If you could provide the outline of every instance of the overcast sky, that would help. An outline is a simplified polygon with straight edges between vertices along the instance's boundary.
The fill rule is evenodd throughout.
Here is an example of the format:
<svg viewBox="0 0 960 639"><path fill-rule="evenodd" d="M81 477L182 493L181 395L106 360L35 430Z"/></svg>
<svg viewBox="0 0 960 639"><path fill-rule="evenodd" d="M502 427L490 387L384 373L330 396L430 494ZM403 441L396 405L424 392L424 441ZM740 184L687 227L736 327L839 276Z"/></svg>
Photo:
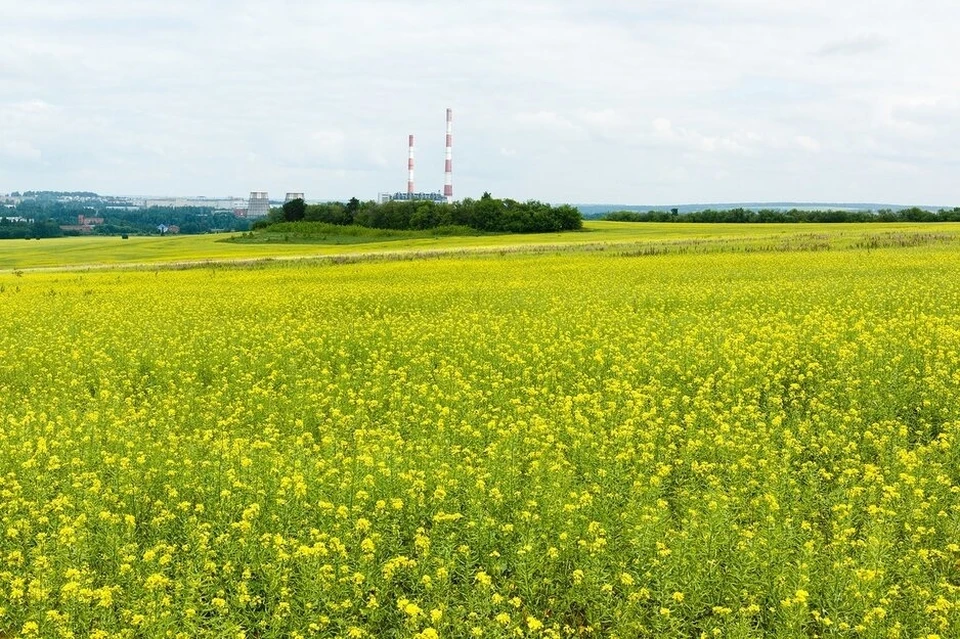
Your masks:
<svg viewBox="0 0 960 639"><path fill-rule="evenodd" d="M247 195L250 190L306 192L308 199L374 198L379 191L405 190L407 134L417 135L417 190L442 189L445 107L454 108L454 188L456 197L477 197L486 189L499 196L560 202L685 203L752 201L876 202L960 205L960 4L954 0L541 0L380 0L0 0L0 190L94 190L111 194Z"/></svg>

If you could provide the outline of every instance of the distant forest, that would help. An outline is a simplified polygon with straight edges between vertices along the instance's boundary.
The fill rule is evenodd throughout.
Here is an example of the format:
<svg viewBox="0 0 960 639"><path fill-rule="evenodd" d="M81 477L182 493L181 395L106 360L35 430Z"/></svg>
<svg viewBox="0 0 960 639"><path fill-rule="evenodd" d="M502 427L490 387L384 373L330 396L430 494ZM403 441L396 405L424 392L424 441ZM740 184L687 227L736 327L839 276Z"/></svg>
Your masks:
<svg viewBox="0 0 960 639"><path fill-rule="evenodd" d="M361 202L355 198L346 203L337 202L307 205L300 199L285 204L281 209L273 209L269 216L254 223L253 229L267 228L272 224L301 221L394 230L422 230L455 227L467 227L476 231L499 233L538 233L576 230L582 228L582 218L578 209L569 205L554 206L536 201L519 202L511 199L496 199L486 192L479 200L469 198L449 204L444 202L418 201Z"/></svg>
<svg viewBox="0 0 960 639"><path fill-rule="evenodd" d="M808 210L792 209L787 211L770 209L755 210L739 208L724 210L709 209L684 213L657 211L642 212L628 211L613 212L603 215L602 219L613 221L642 222L721 223L859 223L882 222L960 222L960 207L957 208L932 211L919 208L909 208L900 210L882 209L875 212L858 210L854 211L842 210Z"/></svg>
<svg viewBox="0 0 960 639"><path fill-rule="evenodd" d="M104 218L104 223L92 227L92 235L157 235L159 225L179 227L180 234L198 234L216 231L245 231L249 229L249 221L237 218L230 212L215 212L211 208L191 207L153 207L145 209L130 209L118 208L98 201L64 202L46 198L23 200L14 208L0 209L0 239L40 238L59 237L65 235L79 235L78 231L62 230L60 226L76 225L79 215ZM8 218L23 218L34 222L15 222ZM86 198L87 193L71 194Z"/></svg>

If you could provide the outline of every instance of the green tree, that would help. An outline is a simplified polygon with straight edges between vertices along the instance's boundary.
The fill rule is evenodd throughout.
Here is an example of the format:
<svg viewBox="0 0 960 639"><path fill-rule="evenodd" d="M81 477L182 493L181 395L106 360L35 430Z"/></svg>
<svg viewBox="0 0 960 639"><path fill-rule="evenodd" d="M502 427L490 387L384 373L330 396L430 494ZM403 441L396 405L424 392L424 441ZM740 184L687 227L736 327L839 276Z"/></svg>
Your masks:
<svg viewBox="0 0 960 639"><path fill-rule="evenodd" d="M391 201L380 203L372 201L361 202L355 197L345 203L337 202L314 204L304 208L304 217L292 217L287 214L293 203L289 203L282 209L272 209L269 216L254 223L253 229L265 228L277 222L302 220L340 225L355 225L368 228L405 230L410 229L427 229L445 226L465 226L479 231L503 233L539 233L581 229L583 217L577 208L567 205L554 206L534 200L520 202L510 199L498 199L486 191L480 199L465 198L452 204L427 200Z"/></svg>
<svg viewBox="0 0 960 639"><path fill-rule="evenodd" d="M283 217L284 221L291 222L299 221L304 219L306 212L306 205L303 199L299 198L286 202L283 206Z"/></svg>

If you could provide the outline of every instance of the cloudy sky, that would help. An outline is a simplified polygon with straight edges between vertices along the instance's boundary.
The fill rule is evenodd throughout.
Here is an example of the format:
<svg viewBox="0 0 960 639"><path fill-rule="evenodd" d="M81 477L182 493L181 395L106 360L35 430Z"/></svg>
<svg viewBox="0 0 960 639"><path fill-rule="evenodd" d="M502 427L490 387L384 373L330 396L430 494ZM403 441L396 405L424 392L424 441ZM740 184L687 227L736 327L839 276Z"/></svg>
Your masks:
<svg viewBox="0 0 960 639"><path fill-rule="evenodd" d="M0 0L0 192L39 189L151 195L246 195L250 190L304 191L309 199L372 198L379 192L405 189L407 133L417 135L417 188L441 189L445 107L454 108L454 185L456 197L477 196L487 189L496 195L556 202L685 203L752 201L880 202L960 205L960 38L960 3L950 0L539 0Z"/></svg>

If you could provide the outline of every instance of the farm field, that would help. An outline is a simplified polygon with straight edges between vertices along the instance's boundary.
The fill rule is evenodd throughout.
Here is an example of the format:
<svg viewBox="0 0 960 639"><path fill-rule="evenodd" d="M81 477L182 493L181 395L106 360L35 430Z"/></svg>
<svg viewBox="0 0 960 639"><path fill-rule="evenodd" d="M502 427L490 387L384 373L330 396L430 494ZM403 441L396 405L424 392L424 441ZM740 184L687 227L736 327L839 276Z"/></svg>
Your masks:
<svg viewBox="0 0 960 639"><path fill-rule="evenodd" d="M467 252L417 259L281 261L175 269L30 271L36 267L90 265L115 238L47 240L0 248L0 637L410 637L844 637L944 639L960 635L960 244L957 225L738 227L591 223L592 232L559 236L446 238L431 245L451 249L583 242L581 250ZM202 238L133 238L104 263L294 256L326 247L222 244Z"/></svg>
<svg viewBox="0 0 960 639"><path fill-rule="evenodd" d="M237 243L226 241L239 234L223 234L155 237L73 237L38 240L11 240L0 242L0 269L100 268L127 265L229 261L311 259L338 256L374 256L404 252L476 252L507 250L522 252L541 247L559 247L567 250L588 246L625 249L684 250L705 252L755 247L770 249L786 243L788 249L812 245L848 246L894 235L934 235L950 238L960 237L960 224L948 223L934 224L895 223L885 224L721 224L643 223L586 221L582 232L550 234L496 235L401 239L350 244L290 243Z"/></svg>

